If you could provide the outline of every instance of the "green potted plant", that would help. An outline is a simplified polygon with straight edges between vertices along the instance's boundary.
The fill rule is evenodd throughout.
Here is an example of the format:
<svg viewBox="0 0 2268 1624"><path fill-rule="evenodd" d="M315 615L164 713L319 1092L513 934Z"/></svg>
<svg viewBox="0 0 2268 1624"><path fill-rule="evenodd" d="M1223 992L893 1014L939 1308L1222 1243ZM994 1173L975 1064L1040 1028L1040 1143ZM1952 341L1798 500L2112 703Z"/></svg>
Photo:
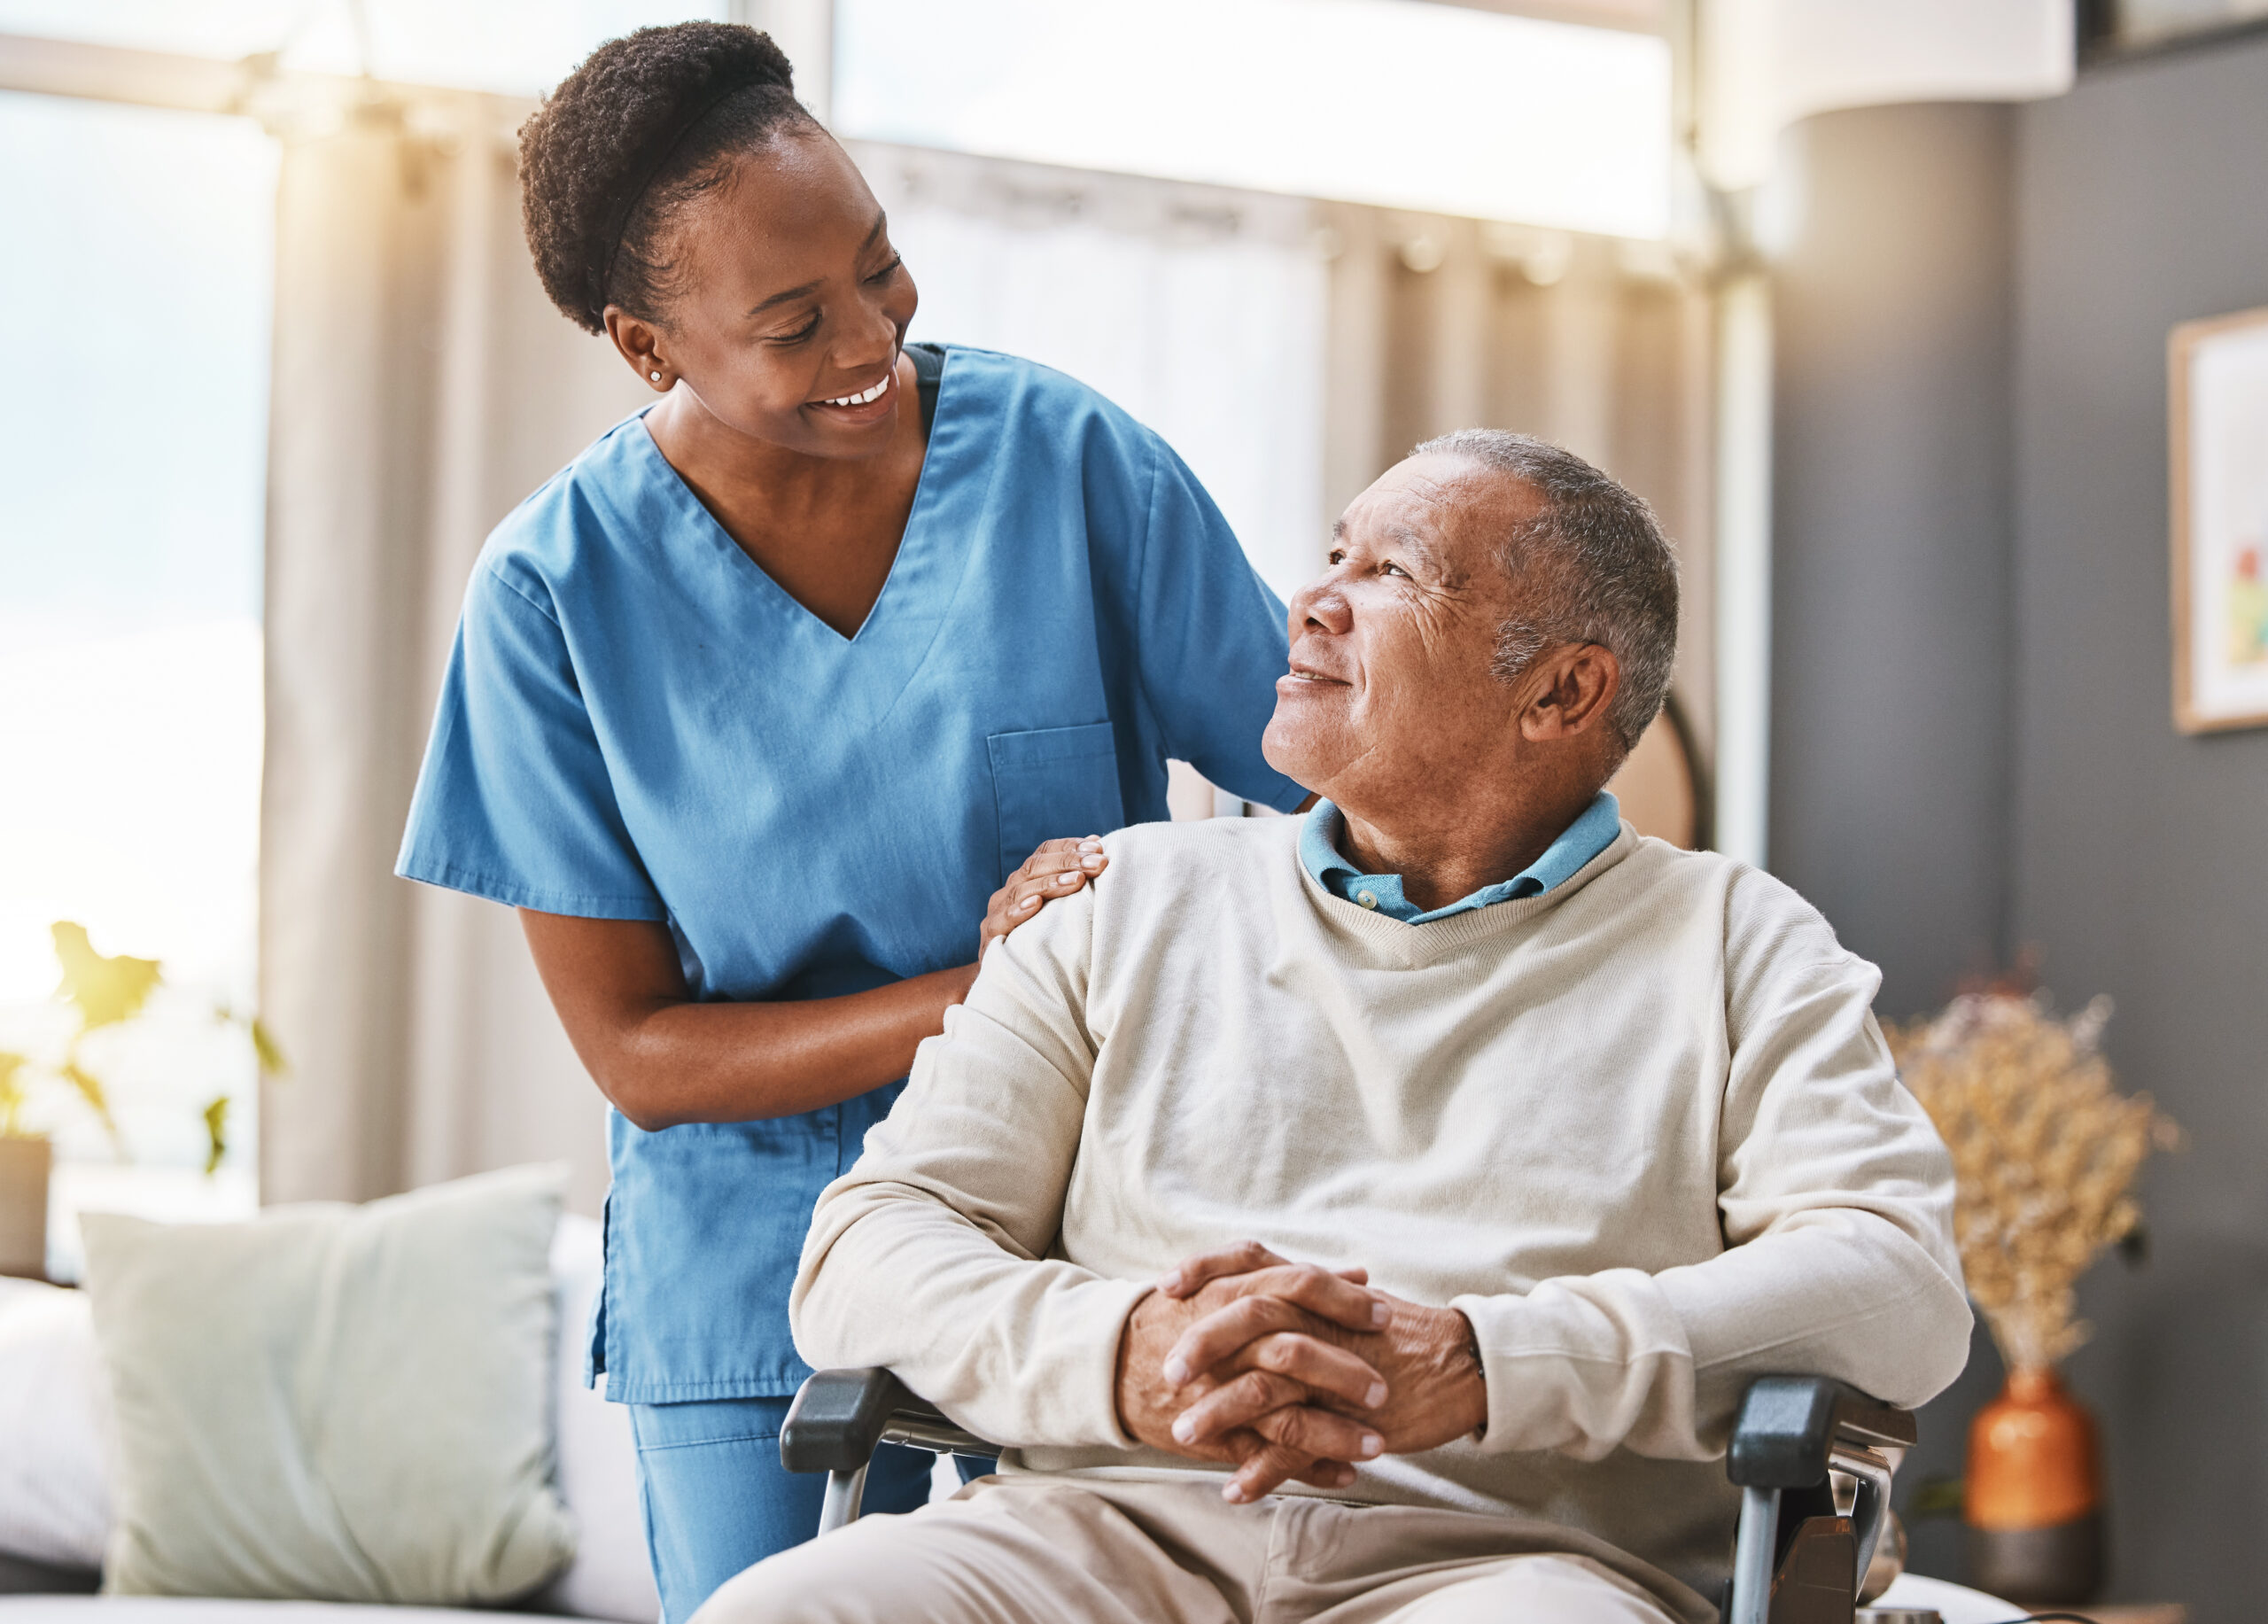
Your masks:
<svg viewBox="0 0 2268 1624"><path fill-rule="evenodd" d="M165 983L159 960L98 952L82 925L68 921L53 923L50 932L62 975L56 994L72 1014L71 1025L60 1048L40 1056L0 1050L0 1275L41 1276L44 1271L49 1185L54 1163L51 1141L32 1127L35 1094L50 1091L94 1115L120 1162L131 1159L110 1104L110 1092L85 1060L83 1042L93 1031L126 1027L142 1017L152 994ZM260 1019L221 1005L214 1008L214 1020L244 1031L261 1076L282 1074L283 1058ZM223 1092L201 1108L208 1147L205 1170L209 1177L226 1156L229 1096Z"/></svg>

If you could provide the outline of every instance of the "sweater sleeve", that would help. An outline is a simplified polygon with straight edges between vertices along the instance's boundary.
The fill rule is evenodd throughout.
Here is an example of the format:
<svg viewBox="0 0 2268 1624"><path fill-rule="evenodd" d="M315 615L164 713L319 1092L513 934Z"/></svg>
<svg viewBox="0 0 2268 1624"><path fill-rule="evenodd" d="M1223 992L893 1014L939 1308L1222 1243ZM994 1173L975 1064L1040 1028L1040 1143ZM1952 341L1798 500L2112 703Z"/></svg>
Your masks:
<svg viewBox="0 0 2268 1624"><path fill-rule="evenodd" d="M1742 1392L1754 1377L1772 1372L1831 1375L1894 1404L1917 1405L1948 1386L1966 1362L1970 1320L1952 1232L1953 1186L1950 1159L1923 1111L1900 1084L1871 1008L1879 972L1838 946L1827 923L1776 881L1743 869L1732 880L1727 907L1725 1021L1729 1054L1720 1119L1718 1212L1726 1248L1713 1259L1651 1273L1629 1268L1542 1281L1528 1294L1456 1298L1477 1332L1489 1394L1484 1451L1554 1449L1591 1460L1620 1447L1656 1457L1706 1458L1721 1452Z"/></svg>
<svg viewBox="0 0 2268 1624"><path fill-rule="evenodd" d="M1132 1446L1116 1419L1115 1359L1124 1322L1149 1284L1105 1279L1058 1256L1058 1230L1080 1140L1097 1042L1084 1018L1094 913L1092 887L1053 903L990 950L966 1002L947 1011L943 1034L922 1042L905 1092L869 1135L858 1162L819 1195L790 1300L790 1320L799 1354L816 1368L885 1365L962 1426L1002 1446Z"/></svg>

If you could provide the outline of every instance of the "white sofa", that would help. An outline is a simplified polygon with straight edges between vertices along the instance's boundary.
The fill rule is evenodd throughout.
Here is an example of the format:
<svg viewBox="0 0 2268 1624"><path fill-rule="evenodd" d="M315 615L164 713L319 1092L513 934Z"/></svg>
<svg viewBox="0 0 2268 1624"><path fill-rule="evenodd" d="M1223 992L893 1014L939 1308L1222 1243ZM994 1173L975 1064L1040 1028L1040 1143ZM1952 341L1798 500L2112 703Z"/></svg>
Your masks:
<svg viewBox="0 0 2268 1624"><path fill-rule="evenodd" d="M105 1457L107 1412L88 1298L84 1294L0 1278L0 1590L91 1589L110 1521ZM527 1604L530 1610L637 1624L654 1624L659 1610L646 1554L628 1415L581 1385L582 1344L601 1274L601 1234L595 1222L572 1216L563 1218L551 1251L561 1328L555 1369L558 1488L579 1523L578 1555L568 1571ZM349 1607L331 1604L102 1597L61 1594L0 1594L0 1619L8 1624L336 1624L355 1613L379 1612L401 1624L420 1618L465 1624L496 1614L428 1609Z"/></svg>

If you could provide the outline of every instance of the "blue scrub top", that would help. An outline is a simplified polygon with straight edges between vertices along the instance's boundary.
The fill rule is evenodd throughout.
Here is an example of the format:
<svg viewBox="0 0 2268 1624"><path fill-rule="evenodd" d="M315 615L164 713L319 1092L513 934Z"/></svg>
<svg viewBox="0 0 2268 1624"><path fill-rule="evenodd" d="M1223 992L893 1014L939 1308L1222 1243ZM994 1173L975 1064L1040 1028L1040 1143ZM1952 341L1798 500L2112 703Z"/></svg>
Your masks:
<svg viewBox="0 0 2268 1624"><path fill-rule="evenodd" d="M1091 390L1045 368L988 351L948 350L920 479L892 573L865 625L848 641L800 606L728 537L659 453L640 416L619 424L509 515L487 541L469 588L397 871L407 877L548 913L667 922L699 999L809 998L858 991L971 960L989 896L1041 841L1167 818L1165 758L1178 757L1241 796L1289 811L1304 792L1263 763L1259 743L1288 654L1284 610L1254 573L1213 501L1163 441ZM851 1163L903 1085L792 1117L645 1132L612 1115L606 1275L590 1351L613 1400L643 1403L788 1395L808 1372L788 1338L788 1294L816 1194Z"/></svg>

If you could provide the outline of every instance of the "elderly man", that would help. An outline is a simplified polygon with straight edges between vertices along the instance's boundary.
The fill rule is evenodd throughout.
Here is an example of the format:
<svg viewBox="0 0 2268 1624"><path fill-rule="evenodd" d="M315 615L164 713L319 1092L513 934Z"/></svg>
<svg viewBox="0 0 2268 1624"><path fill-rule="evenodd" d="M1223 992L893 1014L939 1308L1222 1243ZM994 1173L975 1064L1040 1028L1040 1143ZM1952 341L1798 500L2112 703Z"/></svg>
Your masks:
<svg viewBox="0 0 2268 1624"><path fill-rule="evenodd" d="M703 1624L830 1620L1326 1624L1706 1620L1728 1563L1735 1501L1714 1464L1745 1381L1767 1371L1829 1373L1901 1404L1926 1400L1961 1369L1969 1323L1950 1232L1951 1169L1923 1115L1900 1087L1868 1006L1879 979L1798 896L1751 868L1636 835L1602 789L1659 709L1675 646L1675 566L1645 504L1573 455L1527 438L1470 431L1427 444L1355 500L1337 528L1328 571L1297 595L1267 758L1326 797L1306 819L1135 827L1111 836L1109 873L1006 939L918 1061L905 1095L818 1205L793 1302L796 1340L814 1365L888 1365L962 1425L1009 1447L1003 1472L909 1517L870 1519L744 1573L704 1608Z"/></svg>

